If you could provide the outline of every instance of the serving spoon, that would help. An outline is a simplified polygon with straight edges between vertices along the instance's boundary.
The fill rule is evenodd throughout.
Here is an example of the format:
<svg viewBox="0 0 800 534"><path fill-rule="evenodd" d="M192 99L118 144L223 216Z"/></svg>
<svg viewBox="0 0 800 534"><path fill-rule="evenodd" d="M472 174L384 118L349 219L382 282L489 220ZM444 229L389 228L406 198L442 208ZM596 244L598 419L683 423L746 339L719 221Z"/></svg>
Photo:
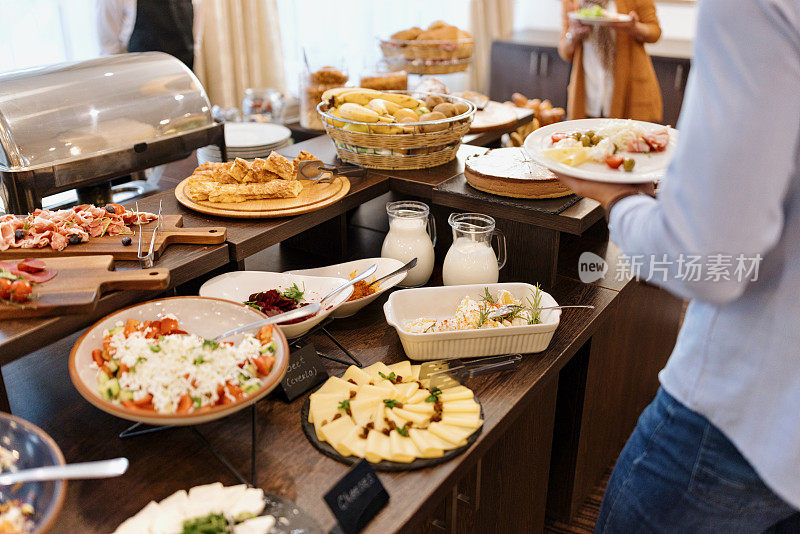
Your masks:
<svg viewBox="0 0 800 534"><path fill-rule="evenodd" d="M415 257L407 263L401 267L394 271L368 284L367 287L377 284L389 279L397 275L408 271L415 267L417 263L418 259Z"/></svg>
<svg viewBox="0 0 800 534"><path fill-rule="evenodd" d="M11 485L22 482L43 481L66 479L85 479L108 478L119 476L125 473L129 465L128 458L121 457L112 460L96 461L63 465L45 466L0 474L0 485Z"/></svg>
<svg viewBox="0 0 800 534"><path fill-rule="evenodd" d="M512 314L514 311L522 309L523 310L534 311L555 309L574 308L582 308L593 309L596 307L592 305L568 305L552 306L531 308L518 305L505 305L489 313L488 318L493 319L501 318Z"/></svg>
<svg viewBox="0 0 800 534"><path fill-rule="evenodd" d="M212 339L216 341L235 334L255 329L267 325L280 323L315 315L322 309L320 303L312 302L302 307L269 317L265 319L244 325L222 333Z"/></svg>

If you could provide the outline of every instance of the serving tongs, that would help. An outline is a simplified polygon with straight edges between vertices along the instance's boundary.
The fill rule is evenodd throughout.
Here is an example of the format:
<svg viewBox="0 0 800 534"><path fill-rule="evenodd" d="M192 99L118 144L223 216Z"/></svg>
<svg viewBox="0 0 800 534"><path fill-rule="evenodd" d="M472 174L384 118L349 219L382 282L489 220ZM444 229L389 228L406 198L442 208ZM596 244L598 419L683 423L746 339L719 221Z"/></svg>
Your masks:
<svg viewBox="0 0 800 534"><path fill-rule="evenodd" d="M320 303L310 303L306 305L283 313L268 317L265 319L241 326L222 333L213 338L214 341L218 341L221 339L243 332L249 331L272 324L278 324L315 315L322 309Z"/></svg>
<svg viewBox="0 0 800 534"><path fill-rule="evenodd" d="M423 363L420 368L419 381L429 389L436 388L442 390L458 386L466 379L475 376L516 369L519 365L522 358L521 354L511 354L507 355L495 356L466 361L459 359L449 359Z"/></svg>
<svg viewBox="0 0 800 534"><path fill-rule="evenodd" d="M298 175L304 179L317 183L332 182L334 175L347 176L357 176L364 177L366 174L366 168L348 164L342 165L334 164L333 166L329 166L318 160L305 160L298 163Z"/></svg>
<svg viewBox="0 0 800 534"><path fill-rule="evenodd" d="M152 268L154 264L154 249L157 233L161 226L163 221L162 216L162 201L160 201L156 225L153 231L147 255L142 253L142 223L139 215L138 202L135 204L137 219L137 224L139 229L138 234L138 250L137 257L141 268Z"/></svg>

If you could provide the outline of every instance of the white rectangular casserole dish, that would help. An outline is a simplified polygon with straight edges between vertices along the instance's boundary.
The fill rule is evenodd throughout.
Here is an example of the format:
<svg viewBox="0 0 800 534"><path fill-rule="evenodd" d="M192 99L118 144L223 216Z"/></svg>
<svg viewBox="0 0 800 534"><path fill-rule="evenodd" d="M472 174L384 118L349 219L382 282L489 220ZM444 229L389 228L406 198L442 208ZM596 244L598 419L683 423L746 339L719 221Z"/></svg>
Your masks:
<svg viewBox="0 0 800 534"><path fill-rule="evenodd" d="M430 360L487 356L511 353L534 353L543 351L547 348L559 324L561 310L541 310L541 324L498 328L478 329L446 332L410 333L405 329L408 323L421 317L439 320L453 315L461 301L466 295L479 300L486 287L495 297L500 289L505 289L518 299L533 298L537 290L533 285L522 283L498 283L439 287L428 287L395 291L384 305L384 311L387 322L395 328L408 358L414 360ZM552 296L542 290L540 306L545 307L558 305Z"/></svg>

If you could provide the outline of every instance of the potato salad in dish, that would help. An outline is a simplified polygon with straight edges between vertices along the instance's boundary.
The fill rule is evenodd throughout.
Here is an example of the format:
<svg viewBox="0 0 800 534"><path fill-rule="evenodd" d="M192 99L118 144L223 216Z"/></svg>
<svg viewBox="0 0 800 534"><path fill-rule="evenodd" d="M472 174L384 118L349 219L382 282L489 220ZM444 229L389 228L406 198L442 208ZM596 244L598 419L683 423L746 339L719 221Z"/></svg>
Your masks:
<svg viewBox="0 0 800 534"><path fill-rule="evenodd" d="M501 289L495 297L487 288L481 296L474 298L470 296L465 296L457 307L453 316L438 320L433 318L421 317L409 322L406 326L405 330L411 333L447 332L452 331L531 325L540 323L540 312L534 308L540 306L541 294L538 287L532 299L519 300L507 290ZM503 307L508 307L509 313L500 317L490 318L491 313Z"/></svg>
<svg viewBox="0 0 800 534"><path fill-rule="evenodd" d="M139 409L165 414L188 414L239 401L259 391L273 368L277 346L272 339L272 325L264 327L255 335L248 334L237 344L206 339L183 331L174 317L167 315L158 320L143 322L131 319L104 332L102 347L92 351L93 365L98 369L98 391L104 399L131 409Z"/></svg>

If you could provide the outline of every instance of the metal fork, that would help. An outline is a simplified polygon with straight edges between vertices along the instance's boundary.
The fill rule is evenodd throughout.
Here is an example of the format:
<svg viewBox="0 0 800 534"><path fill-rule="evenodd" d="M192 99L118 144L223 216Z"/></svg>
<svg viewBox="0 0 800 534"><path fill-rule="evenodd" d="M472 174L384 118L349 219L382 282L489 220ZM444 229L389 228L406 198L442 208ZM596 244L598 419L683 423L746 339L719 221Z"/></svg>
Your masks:
<svg viewBox="0 0 800 534"><path fill-rule="evenodd" d="M156 235L162 224L162 201L160 201L159 206L157 222L150 241L148 253L143 255L142 250L142 224L138 207L138 202L135 203L137 219L137 224L139 228L138 235L138 251L137 256L141 268L152 268L154 264L154 247Z"/></svg>

